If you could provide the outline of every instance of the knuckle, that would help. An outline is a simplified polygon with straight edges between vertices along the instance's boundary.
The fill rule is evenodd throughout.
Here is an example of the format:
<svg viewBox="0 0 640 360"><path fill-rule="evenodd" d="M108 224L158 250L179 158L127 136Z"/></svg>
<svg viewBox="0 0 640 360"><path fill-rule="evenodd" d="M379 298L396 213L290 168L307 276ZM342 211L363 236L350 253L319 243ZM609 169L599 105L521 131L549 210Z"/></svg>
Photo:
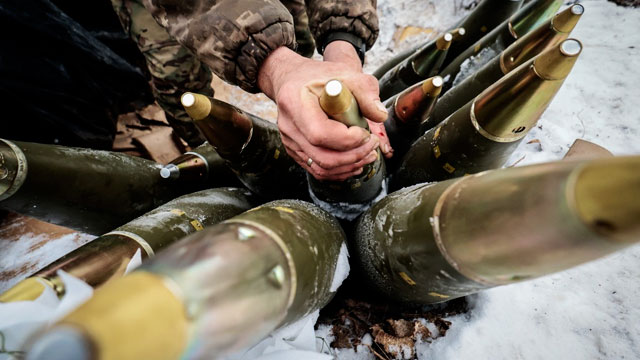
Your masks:
<svg viewBox="0 0 640 360"><path fill-rule="evenodd" d="M374 90L377 92L379 88L379 84L377 79L373 76L369 74L363 74L364 78L363 79L363 83L367 89L372 90L376 89Z"/></svg>
<svg viewBox="0 0 640 360"><path fill-rule="evenodd" d="M311 129L305 136L309 142L311 144L315 146L320 146L324 144L326 140L326 138L325 134L321 131L315 129Z"/></svg>

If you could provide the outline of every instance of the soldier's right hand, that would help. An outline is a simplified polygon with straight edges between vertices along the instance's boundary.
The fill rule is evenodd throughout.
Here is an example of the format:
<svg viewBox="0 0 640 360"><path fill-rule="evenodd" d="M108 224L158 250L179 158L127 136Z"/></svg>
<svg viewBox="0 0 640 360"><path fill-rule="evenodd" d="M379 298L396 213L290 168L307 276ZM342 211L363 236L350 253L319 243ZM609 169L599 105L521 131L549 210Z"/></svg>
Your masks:
<svg viewBox="0 0 640 360"><path fill-rule="evenodd" d="M321 62L305 58L285 47L281 47L270 54L261 67L258 78L259 88L278 104L278 124L284 144L290 156L318 180L343 180L361 173L364 165L371 163L376 159L379 139L360 127L349 127L337 121L330 120L320 107L318 100L326 83L332 79L339 79L351 90L364 116L374 122L385 122L388 113L379 98L378 82L373 76L365 74L351 66L336 62Z"/></svg>

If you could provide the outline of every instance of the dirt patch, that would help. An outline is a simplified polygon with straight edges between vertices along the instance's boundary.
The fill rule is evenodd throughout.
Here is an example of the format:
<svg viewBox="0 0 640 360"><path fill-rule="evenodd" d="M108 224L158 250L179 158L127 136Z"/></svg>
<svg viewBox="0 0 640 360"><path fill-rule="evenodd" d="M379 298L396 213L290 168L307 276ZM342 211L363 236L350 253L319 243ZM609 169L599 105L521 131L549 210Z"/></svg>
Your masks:
<svg viewBox="0 0 640 360"><path fill-rule="evenodd" d="M615 3L618 5L625 7L640 7L640 0L607 0Z"/></svg>
<svg viewBox="0 0 640 360"><path fill-rule="evenodd" d="M415 359L415 343L420 342L429 342L446 335L452 323L443 318L468 312L469 306L466 298L456 299L445 303L432 306L419 306L393 303L382 297L367 291L349 281L342 286L340 291L328 306L321 311L317 325L324 324L331 326L334 339L329 345L333 348L355 348L359 345L364 345L370 348L371 352L379 359ZM371 345L365 344L361 341L366 334L370 334L373 339Z"/></svg>

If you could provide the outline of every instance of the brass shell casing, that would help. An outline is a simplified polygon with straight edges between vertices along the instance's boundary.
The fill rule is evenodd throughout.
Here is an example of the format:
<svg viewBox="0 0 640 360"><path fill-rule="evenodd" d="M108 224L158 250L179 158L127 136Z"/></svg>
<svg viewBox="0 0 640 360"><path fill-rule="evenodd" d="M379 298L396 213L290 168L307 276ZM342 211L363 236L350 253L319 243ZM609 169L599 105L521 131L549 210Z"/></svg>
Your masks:
<svg viewBox="0 0 640 360"><path fill-rule="evenodd" d="M428 79L406 90L397 96L393 102L393 108L396 118L404 124L410 123L413 119L419 121L421 117L427 117L442 89L442 78L438 76Z"/></svg>
<svg viewBox="0 0 640 360"><path fill-rule="evenodd" d="M210 115L212 106L210 101L206 96L199 94L187 92L181 96L181 102L187 113L194 121L202 120L206 118Z"/></svg>
<svg viewBox="0 0 640 360"><path fill-rule="evenodd" d="M391 69L379 79L380 97L383 102L389 99L417 83L422 81L430 77L437 75L446 57L451 45L452 35L449 33L444 33L435 40L418 49L414 52L406 59Z"/></svg>
<svg viewBox="0 0 640 360"><path fill-rule="evenodd" d="M448 31L451 35L452 33L452 42L456 42L462 40L466 33L466 29L463 27L459 27Z"/></svg>
<svg viewBox="0 0 640 360"><path fill-rule="evenodd" d="M387 101L388 115L387 119L384 123L385 129L390 142L394 150L394 157L385 160L387 170L391 172L395 170L413 142L419 137L420 133L419 129L423 118L428 118L432 112L435 106L442 87L443 81L441 77L435 76L413 86Z"/></svg>
<svg viewBox="0 0 640 360"><path fill-rule="evenodd" d="M499 167L503 165L518 144L536 123L563 83L564 78L554 78L561 73L565 76L573 65L579 53L579 48L569 56L560 50L566 45L581 46L578 41L569 39L548 50L506 75L435 127L429 130L415 142L404 158L402 164L392 179L391 188L396 189L428 181L440 181ZM537 66L554 75L553 79L542 77L537 70Z"/></svg>
<svg viewBox="0 0 640 360"><path fill-rule="evenodd" d="M420 133L424 133L434 127L506 74L543 52L547 49L556 45L567 38L570 33L557 31L552 25L552 21L556 21L561 14L571 14L571 18L577 20L582 12L583 6L576 4L560 13L555 18L540 26L536 29L522 37L512 44L499 55L490 61L480 69L459 83L453 88L444 94L434 109L431 118L424 118Z"/></svg>
<svg viewBox="0 0 640 360"><path fill-rule="evenodd" d="M572 4L569 8L562 11L555 16L551 21L551 27L559 32L566 33L570 33L574 29L580 18L584 12L584 6L581 4Z"/></svg>
<svg viewBox="0 0 640 360"><path fill-rule="evenodd" d="M194 122L204 136L235 174L240 181L248 188L265 199L272 199L276 197L284 197L302 199L308 199L308 192L305 180L305 173L286 152L281 140L279 131L276 125L224 102L199 94L187 93L194 99L200 99L209 103L210 109L209 115Z"/></svg>
<svg viewBox="0 0 640 360"><path fill-rule="evenodd" d="M436 48L439 50L446 50L450 47L453 40L453 36L451 33L447 32L439 36L436 40Z"/></svg>
<svg viewBox="0 0 640 360"><path fill-rule="evenodd" d="M323 110L330 118L340 122L348 126L357 126L368 129L368 125L361 113L355 98L347 87L342 84L339 80L330 80L326 85L319 99L320 106ZM328 91L327 87L332 86L339 88L339 92L332 88L333 91Z"/></svg>
<svg viewBox="0 0 640 360"><path fill-rule="evenodd" d="M189 327L189 322L183 302L165 277L143 271L136 271L128 276L113 282L96 291L91 299L59 322L60 326L71 326L80 330L92 345L95 359L106 360L135 360L144 359L171 360L179 358L187 343Z"/></svg>
<svg viewBox="0 0 640 360"><path fill-rule="evenodd" d="M182 98L183 100L183 106L205 138L222 156L229 154L234 155L240 153L247 145L251 138L253 127L253 123L250 117L239 109L231 105L204 95L192 93L185 93ZM193 106L184 106L184 99L188 97L193 100Z"/></svg>
<svg viewBox="0 0 640 360"><path fill-rule="evenodd" d="M627 247L640 241L640 204L636 199L640 198L640 156L584 161L567 161L495 170L432 184L425 184L397 191L375 205L360 218L356 233L356 262L361 265L369 281L384 294L396 300L417 303L437 303L473 293L491 287L531 279L573 267Z"/></svg>
<svg viewBox="0 0 640 360"><path fill-rule="evenodd" d="M566 39L577 23L581 16L584 9L581 4L575 4L559 13L553 18L519 39L502 52L500 56L500 67L505 75L506 74L528 60L552 46L553 46Z"/></svg>
<svg viewBox="0 0 640 360"><path fill-rule="evenodd" d="M577 39L569 39L564 41L557 46L550 49L534 59L533 66L534 71L542 78L546 80L562 80L569 74L582 50L582 45Z"/></svg>
<svg viewBox="0 0 640 360"><path fill-rule="evenodd" d="M443 89L444 94L453 86L454 80L457 84L490 61L491 57L484 58L480 57L474 58L473 69L469 69L465 72L466 76L461 77L460 71L462 63L484 50L489 49L497 53L504 51L508 46L512 44L519 38L531 31L551 18L562 4L562 0L535 0L528 3L512 15L510 19L502 23L465 50L458 56L450 61L448 65L442 70L440 74L443 78L448 79Z"/></svg>
<svg viewBox="0 0 640 360"><path fill-rule="evenodd" d="M536 122L548 105L577 60L581 50L581 45L577 40L569 39L549 49L532 60L532 64L528 63L506 76L479 95L473 103L470 115L473 123L480 133L492 140L502 142L510 142L523 138ZM562 49L571 43L577 50L569 54Z"/></svg>

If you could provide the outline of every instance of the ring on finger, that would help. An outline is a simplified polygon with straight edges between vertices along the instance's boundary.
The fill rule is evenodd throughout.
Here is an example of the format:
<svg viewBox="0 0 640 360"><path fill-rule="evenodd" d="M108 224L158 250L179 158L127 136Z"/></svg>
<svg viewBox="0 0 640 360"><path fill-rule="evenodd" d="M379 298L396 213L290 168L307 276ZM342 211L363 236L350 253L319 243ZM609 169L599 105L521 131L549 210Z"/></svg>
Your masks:
<svg viewBox="0 0 640 360"><path fill-rule="evenodd" d="M311 166L313 162L313 159L309 157L306 163L308 167L312 167Z"/></svg>

